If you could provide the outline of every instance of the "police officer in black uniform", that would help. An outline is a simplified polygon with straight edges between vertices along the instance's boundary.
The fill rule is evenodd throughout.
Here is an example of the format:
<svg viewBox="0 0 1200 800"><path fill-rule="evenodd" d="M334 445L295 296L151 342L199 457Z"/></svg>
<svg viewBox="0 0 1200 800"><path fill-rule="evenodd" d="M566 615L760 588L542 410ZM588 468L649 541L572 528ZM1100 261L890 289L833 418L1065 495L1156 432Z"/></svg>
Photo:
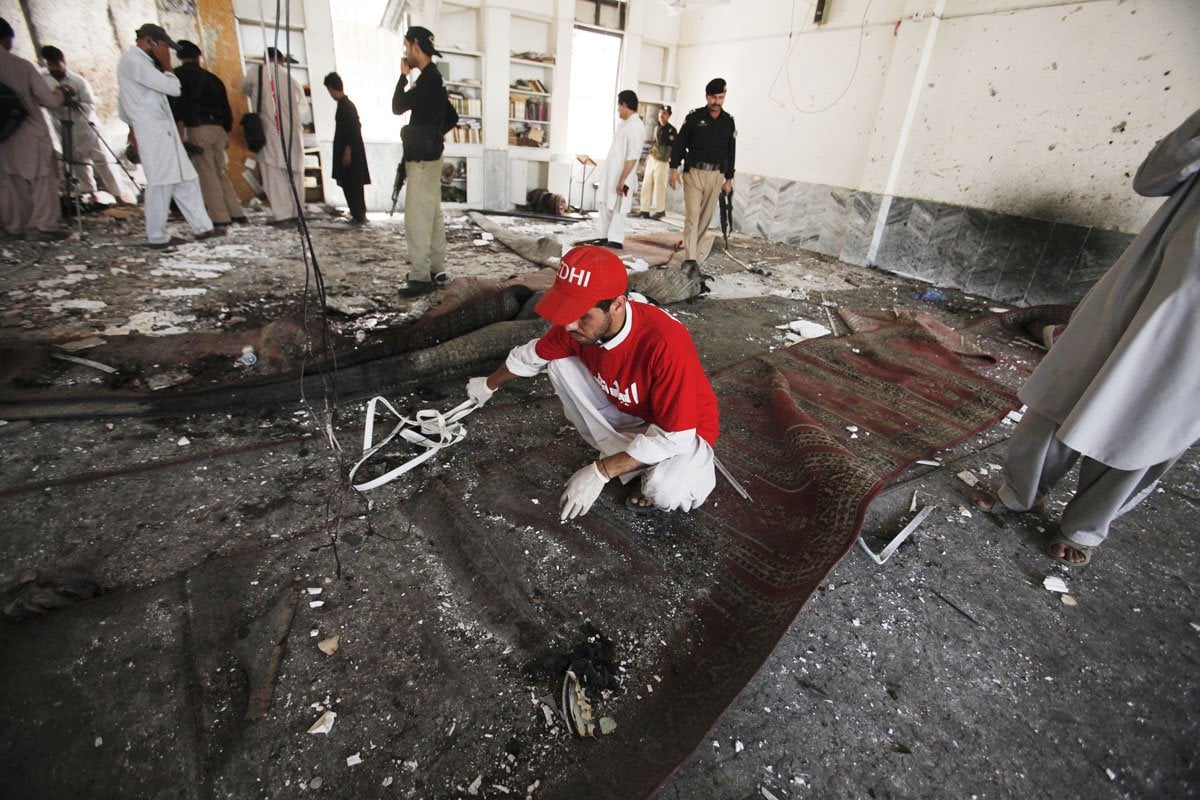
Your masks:
<svg viewBox="0 0 1200 800"><path fill-rule="evenodd" d="M726 82L721 78L715 78L706 85L706 105L694 110L687 115L674 144L670 160L670 185L672 189L678 188L680 164L684 165L685 220L683 243L685 269L695 267L701 236L708 226L717 207L719 193L732 193L735 162L736 129L733 117L722 109L726 93Z"/></svg>

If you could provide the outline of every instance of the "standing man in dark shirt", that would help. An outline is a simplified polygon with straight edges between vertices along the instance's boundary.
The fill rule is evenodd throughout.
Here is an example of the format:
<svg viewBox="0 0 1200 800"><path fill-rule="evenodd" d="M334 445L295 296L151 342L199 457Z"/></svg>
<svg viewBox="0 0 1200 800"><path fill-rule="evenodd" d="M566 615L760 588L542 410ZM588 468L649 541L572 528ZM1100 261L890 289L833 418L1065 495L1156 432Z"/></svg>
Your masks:
<svg viewBox="0 0 1200 800"><path fill-rule="evenodd" d="M646 161L640 201L641 216L645 218L662 219L665 215L666 193L669 164L674 144L677 138L677 130L669 121L672 111L671 105L665 105L660 108L657 117L658 123L655 129L650 149Z"/></svg>
<svg viewBox="0 0 1200 800"><path fill-rule="evenodd" d="M408 184L405 199L405 228L410 266L405 289L400 290L401 297L417 297L432 292L436 286L449 282L449 275L444 271L446 245L443 214L440 207L442 159L447 110L450 105L440 72L431 57L441 55L433 45L434 34L424 27L415 26L408 29L404 37L406 61L402 61L402 75L393 94L392 109L396 116L411 111L410 121L401 131ZM410 64L421 72L410 89L406 83Z"/></svg>
<svg viewBox="0 0 1200 800"><path fill-rule="evenodd" d="M701 237L710 223L718 202L718 193L732 193L735 161L736 130L733 117L722 110L727 88L723 78L715 78L706 85L706 106L698 108L688 114L673 147L670 162L670 187L678 188L680 163L684 163L685 222L683 240L685 258L684 269L695 267Z"/></svg>
<svg viewBox="0 0 1200 800"><path fill-rule="evenodd" d="M225 85L218 77L200 66L201 52L197 45L187 40L179 40L177 54L182 64L174 71L182 86L179 98L170 98L175 119L184 126L184 138L190 158L196 170L206 208L215 227L229 226L233 221L246 222L246 216L227 174L227 136L232 126L232 114Z"/></svg>
<svg viewBox="0 0 1200 800"><path fill-rule="evenodd" d="M343 190L350 211L352 224L362 225L367 223L364 193L364 185L371 183L359 118L355 104L345 95L343 81L336 72L331 72L324 79L324 86L337 105L335 116L335 130L333 144L332 176Z"/></svg>

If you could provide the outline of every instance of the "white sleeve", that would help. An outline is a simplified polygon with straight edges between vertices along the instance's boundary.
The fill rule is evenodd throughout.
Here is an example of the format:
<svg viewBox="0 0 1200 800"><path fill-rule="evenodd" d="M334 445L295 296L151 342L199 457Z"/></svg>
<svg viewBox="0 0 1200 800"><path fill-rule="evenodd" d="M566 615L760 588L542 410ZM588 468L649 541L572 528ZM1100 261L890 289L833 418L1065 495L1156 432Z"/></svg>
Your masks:
<svg viewBox="0 0 1200 800"><path fill-rule="evenodd" d="M537 355L536 348L539 338L535 338L524 344L514 347L507 356L505 364L506 368L514 374L520 377L533 377L544 371L550 361Z"/></svg>
<svg viewBox="0 0 1200 800"><path fill-rule="evenodd" d="M135 69L133 76L137 83L148 88L172 97L177 97L181 95L181 86L177 77L172 73L160 72L148 58L139 58L134 61Z"/></svg>
<svg viewBox="0 0 1200 800"><path fill-rule="evenodd" d="M624 161L637 161L641 156L643 143L641 139L641 126L630 125L626 138Z"/></svg>
<svg viewBox="0 0 1200 800"><path fill-rule="evenodd" d="M635 436L624 452L642 464L653 465L672 457L689 453L694 449L697 435L695 428L682 431L667 431L652 423L645 432Z"/></svg>

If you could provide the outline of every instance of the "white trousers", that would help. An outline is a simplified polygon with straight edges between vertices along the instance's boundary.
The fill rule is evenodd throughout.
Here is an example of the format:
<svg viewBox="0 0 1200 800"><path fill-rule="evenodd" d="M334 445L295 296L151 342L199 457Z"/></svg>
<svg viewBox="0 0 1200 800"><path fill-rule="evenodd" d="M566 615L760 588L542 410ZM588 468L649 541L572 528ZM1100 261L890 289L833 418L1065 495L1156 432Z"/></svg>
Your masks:
<svg viewBox="0 0 1200 800"><path fill-rule="evenodd" d="M205 208L198 180L193 179L181 183L147 186L145 190L145 207L144 212L148 243L153 244L162 244L170 241L165 229L170 201L173 199L193 232L199 234L213 230L213 224Z"/></svg>
<svg viewBox="0 0 1200 800"><path fill-rule="evenodd" d="M71 172L81 193L95 193L98 189L97 178L99 178L103 188L120 200L129 201L136 194L130 192L127 182L122 180L115 163L110 160L110 155L104 148L95 132L86 122L77 122L71 127L72 151L73 162ZM64 127L60 120L55 119L60 142L65 142Z"/></svg>
<svg viewBox="0 0 1200 800"><path fill-rule="evenodd" d="M658 428L618 409L600 389L578 357L555 359L548 364L547 373L563 407L564 413L583 438L604 456L624 452L637 434ZM649 467L621 476L622 483L641 475L641 493L660 509L689 511L703 504L715 486L714 454L711 446L697 435L692 452L674 456Z"/></svg>
<svg viewBox="0 0 1200 800"><path fill-rule="evenodd" d="M297 218L299 214L295 200L297 196L304 201L303 169L293 170L293 179L289 180L287 168L260 163L259 170L265 192L275 221L280 221ZM293 197L293 185L297 193Z"/></svg>
<svg viewBox="0 0 1200 800"><path fill-rule="evenodd" d="M601 204L597 211L598 218L597 237L623 245L626 213L622 210L625 204L621 202L621 207L613 209Z"/></svg>

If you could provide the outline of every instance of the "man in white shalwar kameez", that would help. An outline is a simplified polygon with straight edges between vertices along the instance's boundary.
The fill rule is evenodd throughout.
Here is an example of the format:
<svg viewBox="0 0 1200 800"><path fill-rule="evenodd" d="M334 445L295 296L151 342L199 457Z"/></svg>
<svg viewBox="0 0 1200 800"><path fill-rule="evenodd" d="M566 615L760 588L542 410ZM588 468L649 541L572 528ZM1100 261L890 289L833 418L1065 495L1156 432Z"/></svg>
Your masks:
<svg viewBox="0 0 1200 800"><path fill-rule="evenodd" d="M263 67L253 66L248 69L242 86L251 110L259 106L260 92L262 96L260 115L266 136L266 143L256 156L260 175L275 224L286 223L300 216L295 198L304 199L303 172L303 120L309 109L303 89L296 80L288 76L286 65L297 61L279 52L273 47L268 47Z"/></svg>
<svg viewBox="0 0 1200 800"><path fill-rule="evenodd" d="M76 102L51 114L59 139L61 153L69 137L71 144L71 172L80 193L94 195L98 190L97 178L104 188L122 202L132 206L135 202L134 195L128 191L127 184L120 176L115 160L105 149L98 133L99 121L95 111L95 101L90 82L80 74L68 69L65 56L59 48L47 45L40 50L45 64L42 74L47 85L53 89L63 84L73 91Z"/></svg>
<svg viewBox="0 0 1200 800"><path fill-rule="evenodd" d="M597 244L618 248L623 247L625 221L637 189L636 165L641 156L645 132L642 120L637 114L638 97L632 90L623 90L618 95L618 114L621 120L617 126L599 178L598 195L598 217Z"/></svg>
<svg viewBox="0 0 1200 800"><path fill-rule="evenodd" d="M0 80L14 92L28 113L17 129L0 144L0 225L10 235L22 235L27 227L35 227L46 237L64 234L58 227L61 215L57 184L57 165L50 130L39 106L56 110L63 105L63 90L50 90L32 63L11 54L15 32L6 20L0 19Z"/></svg>
<svg viewBox="0 0 1200 800"><path fill-rule="evenodd" d="M120 118L131 126L131 137L136 147L146 180L144 216L149 247L163 248L181 241L168 238L166 228L169 204L173 200L197 238L209 238L215 229L205 208L196 173L184 148L167 97L181 94L180 82L173 73L170 51L177 46L160 26L146 23L136 33L136 46L123 54L118 63L119 96L118 105Z"/></svg>
<svg viewBox="0 0 1200 800"><path fill-rule="evenodd" d="M1132 185L1140 195L1168 197L1125 252L1076 308L1068 326L1018 395L1029 406L1011 440L1004 464L1004 482L995 495L975 498L984 510L1026 511L1035 507L1081 456L1079 485L1061 515L1060 532L1051 538L1050 554L1070 566L1085 564L1106 536L1111 522L1144 499L1180 456L1200 438L1200 109L1155 146L1138 170Z"/></svg>

